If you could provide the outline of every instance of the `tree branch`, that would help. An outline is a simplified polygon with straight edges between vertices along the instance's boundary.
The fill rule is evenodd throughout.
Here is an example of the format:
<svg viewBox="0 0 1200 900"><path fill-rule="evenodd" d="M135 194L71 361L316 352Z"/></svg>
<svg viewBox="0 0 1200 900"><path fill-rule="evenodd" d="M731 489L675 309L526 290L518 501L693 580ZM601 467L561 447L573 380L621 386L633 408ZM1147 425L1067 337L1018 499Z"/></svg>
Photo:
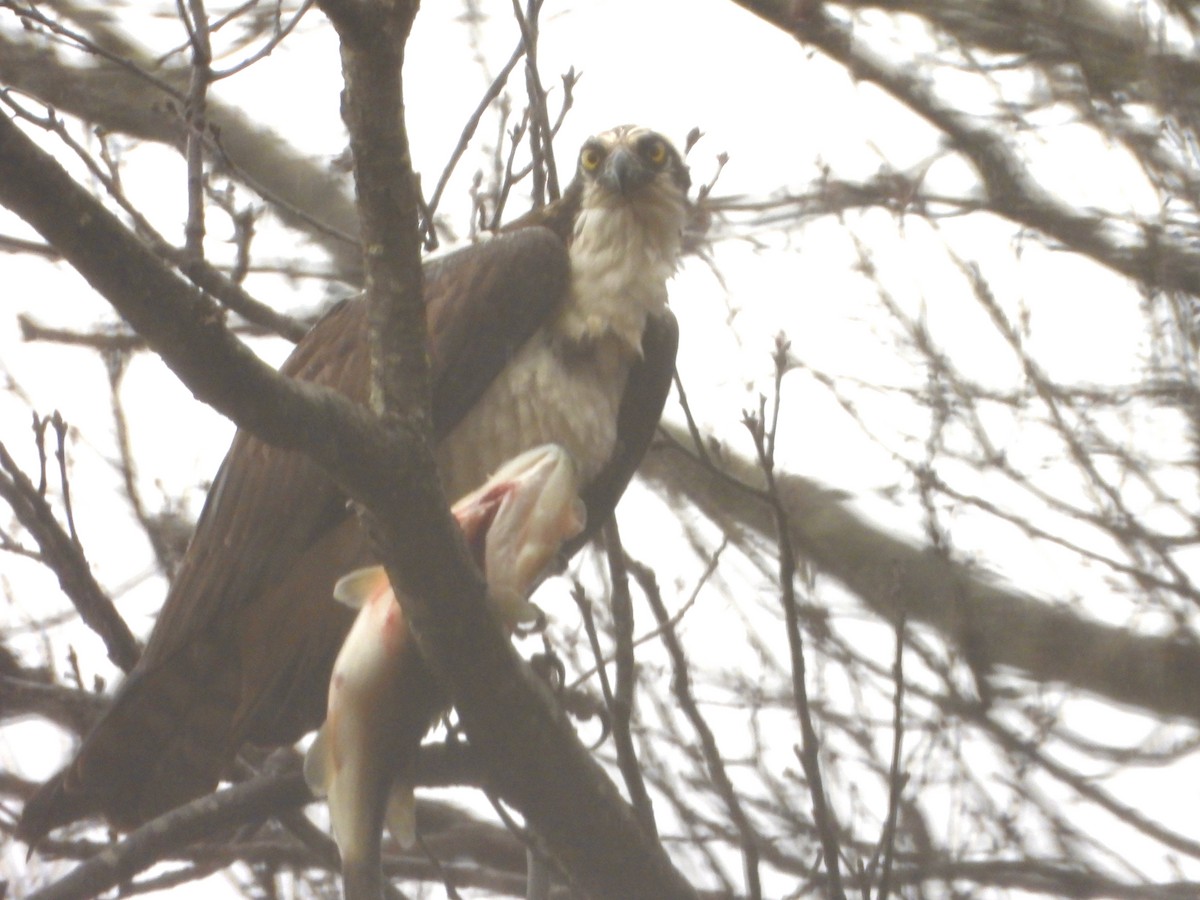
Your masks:
<svg viewBox="0 0 1200 900"><path fill-rule="evenodd" d="M84 900L98 895L149 867L180 847L228 827L259 817L265 817L282 808L301 805L313 799L301 773L297 772L288 777L266 776L208 795L178 808L140 827L109 851L96 854L50 886L29 895L29 900Z"/></svg>
<svg viewBox="0 0 1200 900"><path fill-rule="evenodd" d="M873 526L849 509L837 492L795 474L776 475L797 551L821 572L841 583L877 614L894 624L905 614L908 621L925 623L960 645L969 636L971 653L980 655L991 665L1010 665L1037 681L1066 683L1158 716L1200 721L1200 650L1185 642L1136 634L1128 629L1108 626L988 581L974 568L933 553ZM668 450L649 453L639 472L662 487L667 497L688 498L732 536L749 529L764 537L772 535L773 522L769 506L762 501L755 462L726 453L718 470L685 451L690 439L681 426L663 425L671 443Z"/></svg>
<svg viewBox="0 0 1200 900"><path fill-rule="evenodd" d="M117 41L125 62L99 59L89 66L74 66L60 60L45 40L19 39L0 33L0 81L32 96L55 109L102 125L105 129L169 145L183 151L186 139L182 121L170 110L183 104L188 77L186 69L159 66L136 45L118 33L105 33L106 40ZM342 278L353 281L361 277L361 257L353 238L358 229L356 213L340 179L332 177L327 166L291 149L288 143L232 107L210 99L207 120L219 133L219 162L270 203L285 222L306 232L331 255ZM151 70L159 74L152 78L144 74Z"/></svg>
<svg viewBox="0 0 1200 900"><path fill-rule="evenodd" d="M958 111L942 100L917 66L895 63L855 38L852 27L835 19L823 5L785 0L734 0L737 4L794 37L799 42L816 47L843 66L855 77L875 84L947 136L955 148L971 162L982 181L986 206L997 214L1053 237L1064 245L1137 282L1200 296L1200 257L1192 251L1190 234L1176 234L1146 222L1144 242L1116 235L1102 215L1074 210L1041 188L1003 137L968 113Z"/></svg>
<svg viewBox="0 0 1200 900"><path fill-rule="evenodd" d="M451 693L469 738L487 767L491 790L521 812L572 880L586 892L615 897L691 897L692 889L674 869L659 844L643 834L632 811L581 743L544 685L519 658L485 602L485 584L471 560L435 479L408 479L404 492L382 491L367 503L388 571L405 599L404 608L425 658ZM347 85L344 107L354 153L372 319L375 384L388 426L419 440L419 471L433 473L432 455L428 451L428 381L418 267L419 242L416 200L401 112L400 73L403 42L416 4L397 4L390 13L381 6L328 0L322 4L341 36Z"/></svg>

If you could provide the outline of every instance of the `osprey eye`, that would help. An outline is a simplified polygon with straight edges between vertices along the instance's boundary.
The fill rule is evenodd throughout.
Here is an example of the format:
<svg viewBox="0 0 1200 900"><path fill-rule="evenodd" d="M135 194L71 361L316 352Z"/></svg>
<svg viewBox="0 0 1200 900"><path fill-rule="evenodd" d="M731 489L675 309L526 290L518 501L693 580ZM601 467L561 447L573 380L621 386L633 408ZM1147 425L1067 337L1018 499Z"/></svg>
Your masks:
<svg viewBox="0 0 1200 900"><path fill-rule="evenodd" d="M603 154L596 147L586 147L581 151L580 158L580 164L585 171L591 172L598 168L602 159Z"/></svg>
<svg viewBox="0 0 1200 900"><path fill-rule="evenodd" d="M654 138L643 144L642 153L646 160L656 166L662 165L666 161L667 155L667 148L665 142L658 138Z"/></svg>

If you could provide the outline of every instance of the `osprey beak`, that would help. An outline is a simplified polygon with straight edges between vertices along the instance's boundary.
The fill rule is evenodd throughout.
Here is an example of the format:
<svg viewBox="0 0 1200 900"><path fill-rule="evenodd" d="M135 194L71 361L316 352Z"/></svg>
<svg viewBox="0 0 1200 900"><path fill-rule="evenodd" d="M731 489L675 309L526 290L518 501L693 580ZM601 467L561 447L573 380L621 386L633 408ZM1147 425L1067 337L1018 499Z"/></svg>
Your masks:
<svg viewBox="0 0 1200 900"><path fill-rule="evenodd" d="M644 164L635 151L619 146L605 160L604 168L598 179L599 183L612 193L629 196L651 180L655 173Z"/></svg>

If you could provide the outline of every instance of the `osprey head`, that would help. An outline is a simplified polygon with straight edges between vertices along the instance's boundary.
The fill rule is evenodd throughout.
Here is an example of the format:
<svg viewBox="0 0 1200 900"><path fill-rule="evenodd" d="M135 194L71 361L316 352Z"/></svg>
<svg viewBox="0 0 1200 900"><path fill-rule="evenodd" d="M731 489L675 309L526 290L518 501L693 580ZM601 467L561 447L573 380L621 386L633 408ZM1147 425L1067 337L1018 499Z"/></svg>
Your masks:
<svg viewBox="0 0 1200 900"><path fill-rule="evenodd" d="M668 200L681 203L690 185L688 171L679 153L664 136L641 126L623 125L601 133L587 140L580 151L576 176L583 188L583 206L658 203Z"/></svg>
<svg viewBox="0 0 1200 900"><path fill-rule="evenodd" d="M642 126L622 125L588 139L580 151L576 176L564 200L575 210L571 248L574 288L577 302L589 290L612 295L606 301L594 296L581 301L594 319L598 304L603 307L606 321L623 314L607 307L611 303L636 313L635 318L618 326L615 330L627 330L631 348L640 344L642 315L666 305L665 282L677 266L688 205L689 174L680 154L664 136Z"/></svg>

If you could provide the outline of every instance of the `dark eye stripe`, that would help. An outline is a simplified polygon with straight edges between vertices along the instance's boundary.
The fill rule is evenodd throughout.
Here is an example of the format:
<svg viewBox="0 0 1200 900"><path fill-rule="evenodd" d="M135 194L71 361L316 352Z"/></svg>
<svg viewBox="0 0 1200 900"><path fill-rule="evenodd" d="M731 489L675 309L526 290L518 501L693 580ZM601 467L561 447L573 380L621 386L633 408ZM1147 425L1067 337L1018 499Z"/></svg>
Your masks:
<svg viewBox="0 0 1200 900"><path fill-rule="evenodd" d="M666 142L657 135L647 135L639 140L638 145L639 152L643 158L655 165L662 165L667 161L669 154Z"/></svg>

